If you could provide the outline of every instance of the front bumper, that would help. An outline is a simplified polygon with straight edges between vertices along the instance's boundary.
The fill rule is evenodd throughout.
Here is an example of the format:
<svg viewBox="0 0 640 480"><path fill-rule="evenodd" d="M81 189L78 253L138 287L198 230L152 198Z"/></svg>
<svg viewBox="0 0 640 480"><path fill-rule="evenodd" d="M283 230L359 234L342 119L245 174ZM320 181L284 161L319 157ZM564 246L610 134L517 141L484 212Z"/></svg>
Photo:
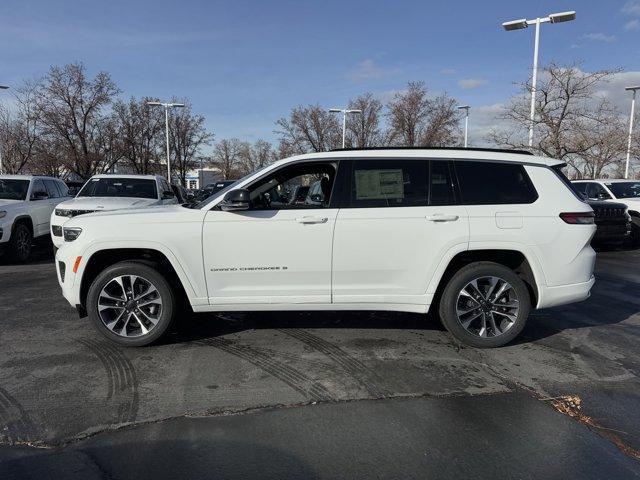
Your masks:
<svg viewBox="0 0 640 480"><path fill-rule="evenodd" d="M78 256L82 256L74 249L72 244L63 242L62 247L57 250L55 257L55 263L58 281L65 299L74 307L81 304L80 297L81 276L73 272L73 267Z"/></svg>
<svg viewBox="0 0 640 480"><path fill-rule="evenodd" d="M629 236L631 232L631 225L630 221L624 221L620 222L610 222L596 223L597 229L592 241L594 243L613 243L625 241Z"/></svg>

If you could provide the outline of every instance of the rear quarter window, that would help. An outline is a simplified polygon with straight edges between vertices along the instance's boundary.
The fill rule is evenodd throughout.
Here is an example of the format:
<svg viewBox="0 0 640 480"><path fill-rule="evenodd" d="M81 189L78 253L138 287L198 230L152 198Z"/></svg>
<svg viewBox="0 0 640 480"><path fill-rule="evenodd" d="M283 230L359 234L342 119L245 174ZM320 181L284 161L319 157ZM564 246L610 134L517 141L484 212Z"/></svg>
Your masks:
<svg viewBox="0 0 640 480"><path fill-rule="evenodd" d="M507 163L476 161L455 161L455 168L463 204L468 205L513 204L529 204L535 202L538 195L523 165Z"/></svg>

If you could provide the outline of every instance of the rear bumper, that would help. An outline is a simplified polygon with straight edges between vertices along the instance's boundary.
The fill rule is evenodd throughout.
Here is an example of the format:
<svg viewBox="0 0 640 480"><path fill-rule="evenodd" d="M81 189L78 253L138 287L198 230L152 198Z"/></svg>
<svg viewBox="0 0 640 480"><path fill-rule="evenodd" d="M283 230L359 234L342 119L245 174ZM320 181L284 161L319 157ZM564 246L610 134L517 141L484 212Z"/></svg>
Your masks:
<svg viewBox="0 0 640 480"><path fill-rule="evenodd" d="M547 308L586 300L590 295L590 291L595 282L595 277L591 276L590 280L586 282L550 287L546 287L540 290L540 295L538 301L537 308Z"/></svg>

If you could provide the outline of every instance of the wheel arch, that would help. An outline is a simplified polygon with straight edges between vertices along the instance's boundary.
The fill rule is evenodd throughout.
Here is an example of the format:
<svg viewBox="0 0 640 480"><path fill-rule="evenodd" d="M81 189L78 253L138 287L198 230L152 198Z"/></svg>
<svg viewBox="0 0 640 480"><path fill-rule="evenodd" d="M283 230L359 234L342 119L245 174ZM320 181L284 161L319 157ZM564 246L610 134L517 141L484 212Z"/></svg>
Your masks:
<svg viewBox="0 0 640 480"><path fill-rule="evenodd" d="M463 267L472 263L483 261L487 261L497 263L505 266L513 270L524 282L528 290L531 297L531 304L533 309L537 305L540 294L540 287L543 283L542 279L534 273L535 263L533 266L527 255L519 249L507 248L501 249L474 249L466 250L456 253L450 260L435 284L435 290L433 294L432 305L437 305L447 284L454 274Z"/></svg>
<svg viewBox="0 0 640 480"><path fill-rule="evenodd" d="M24 215L19 215L15 217L12 224L11 233L15 230L16 226L20 224L24 224L30 229L32 237L33 235L34 237L34 230L33 221L29 215L26 215L22 214Z"/></svg>
<svg viewBox="0 0 640 480"><path fill-rule="evenodd" d="M106 248L95 251L86 259L81 276L79 292L80 305L86 308L87 297L90 286L99 274L111 265L126 261L139 262L157 269L160 273L164 274L174 290L180 304L190 307L193 294L190 283L185 284L184 273L180 267L176 268L168 256L160 250L152 248Z"/></svg>

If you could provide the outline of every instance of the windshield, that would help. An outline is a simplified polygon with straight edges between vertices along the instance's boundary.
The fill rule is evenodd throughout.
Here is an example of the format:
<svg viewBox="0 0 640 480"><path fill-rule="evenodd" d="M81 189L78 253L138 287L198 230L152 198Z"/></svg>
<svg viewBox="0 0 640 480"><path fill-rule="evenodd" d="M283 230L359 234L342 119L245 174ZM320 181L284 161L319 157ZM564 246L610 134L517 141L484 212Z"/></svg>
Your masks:
<svg viewBox="0 0 640 480"><path fill-rule="evenodd" d="M640 182L614 182L610 183L604 183L618 199L627 198L640 198Z"/></svg>
<svg viewBox="0 0 640 480"><path fill-rule="evenodd" d="M248 178L270 167L272 165L267 165L241 178L209 196L198 203L188 207L189 208L198 209L202 208L215 199L218 198L234 188L239 184Z"/></svg>
<svg viewBox="0 0 640 480"><path fill-rule="evenodd" d="M29 180L5 179L0 179L0 199L7 200L26 200L29 184Z"/></svg>
<svg viewBox="0 0 640 480"><path fill-rule="evenodd" d="M91 178L84 186L77 195L79 197L128 197L157 199L156 181L150 179L128 178Z"/></svg>

